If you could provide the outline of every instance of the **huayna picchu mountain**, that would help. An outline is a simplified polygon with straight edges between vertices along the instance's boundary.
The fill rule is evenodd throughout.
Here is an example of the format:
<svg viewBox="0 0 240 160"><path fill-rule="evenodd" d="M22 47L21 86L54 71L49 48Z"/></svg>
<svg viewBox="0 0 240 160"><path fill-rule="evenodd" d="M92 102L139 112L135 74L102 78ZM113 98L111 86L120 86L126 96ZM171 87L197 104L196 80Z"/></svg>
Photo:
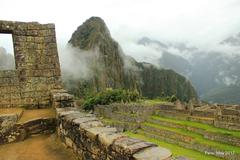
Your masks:
<svg viewBox="0 0 240 160"><path fill-rule="evenodd" d="M97 92L107 88L121 88L133 90L137 89L144 97L152 98L159 97L164 93L165 96L169 96L176 95L180 99L186 101L197 97L196 93L190 82L183 77L172 70L159 69L151 64L145 63L139 63L133 58L125 55L122 50L119 44L112 38L110 33L105 23L101 18L97 17L92 17L79 26L77 29L72 35L71 39L69 40L69 44L73 47L86 51L93 51L87 53L92 54L96 54L92 59L90 63L90 67L94 74L92 78L87 80L80 80L71 81L76 85L68 90L76 94L84 91L91 92ZM84 95L86 93L82 93L78 96ZM72 65L78 65L77 63Z"/></svg>

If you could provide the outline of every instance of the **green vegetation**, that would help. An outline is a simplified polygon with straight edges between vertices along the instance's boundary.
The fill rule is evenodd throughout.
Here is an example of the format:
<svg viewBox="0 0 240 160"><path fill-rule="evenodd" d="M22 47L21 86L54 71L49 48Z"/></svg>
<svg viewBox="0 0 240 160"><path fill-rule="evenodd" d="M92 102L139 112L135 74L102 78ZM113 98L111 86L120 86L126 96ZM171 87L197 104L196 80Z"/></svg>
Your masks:
<svg viewBox="0 0 240 160"><path fill-rule="evenodd" d="M168 122L174 123L179 125L188 126L192 127L197 128L203 129L209 132L211 132L227 135L238 137L240 137L240 132L236 131L226 130L228 129L217 128L211 125L195 122L184 120L179 120L171 118L155 116L151 116L152 119Z"/></svg>
<svg viewBox="0 0 240 160"><path fill-rule="evenodd" d="M109 125L116 124L120 124L124 125L124 124L132 126L135 126L136 124L137 123L122 121L116 120L104 118L104 119L101 120L106 124L111 124Z"/></svg>
<svg viewBox="0 0 240 160"><path fill-rule="evenodd" d="M141 70L140 74L142 78L143 83L140 87L141 92L144 97L153 98L160 97L158 96L165 97L169 97L169 101L170 100L174 101L176 98L181 100L182 101L189 101L189 100L197 98L197 95L195 91L190 82L186 80L186 78L178 74L172 70L163 69L159 69L156 67L150 64L146 63L138 63L137 65L140 70Z"/></svg>
<svg viewBox="0 0 240 160"><path fill-rule="evenodd" d="M237 153L240 153L240 148L235 146L230 145L217 142L205 139L202 135L192 132L182 129L174 128L163 126L157 124L146 122L145 121L144 125L158 129L163 130L171 131L176 133L180 135L185 135L194 138L194 141L200 144L205 144L214 148L219 149L225 151L233 151Z"/></svg>
<svg viewBox="0 0 240 160"><path fill-rule="evenodd" d="M193 160L218 160L221 159L213 156L207 155L203 153L194 150L188 149L186 149L177 145L169 143L152 138L147 137L141 134L137 134L130 132L123 132L127 135L131 137L140 139L154 143L162 147L164 147L170 149L175 157L178 156L184 156L192 159Z"/></svg>
<svg viewBox="0 0 240 160"><path fill-rule="evenodd" d="M110 104L116 102L125 102L123 103L130 102L135 102L140 99L140 95L139 94L136 90L134 91L125 90L121 89L107 89L103 91L96 94L97 95L90 96L87 98L86 99L83 104L83 108L86 110L90 110L94 109L94 106L99 105L105 105Z"/></svg>
<svg viewBox="0 0 240 160"><path fill-rule="evenodd" d="M165 99L160 98L156 98L154 99L142 99L139 101L138 102L143 105L147 106L156 105L163 104L167 104L171 105L174 104Z"/></svg>

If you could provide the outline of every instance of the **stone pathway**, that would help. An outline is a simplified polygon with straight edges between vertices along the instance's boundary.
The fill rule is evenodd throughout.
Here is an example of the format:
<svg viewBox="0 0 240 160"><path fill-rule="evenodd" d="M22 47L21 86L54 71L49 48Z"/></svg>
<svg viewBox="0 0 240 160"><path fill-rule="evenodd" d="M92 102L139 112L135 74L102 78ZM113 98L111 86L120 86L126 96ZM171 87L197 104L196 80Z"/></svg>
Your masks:
<svg viewBox="0 0 240 160"><path fill-rule="evenodd" d="M0 145L0 160L77 160L77 157L73 154L71 150L67 149L63 145L56 137L53 133L52 135L41 135L26 139L25 141L3 145Z"/></svg>

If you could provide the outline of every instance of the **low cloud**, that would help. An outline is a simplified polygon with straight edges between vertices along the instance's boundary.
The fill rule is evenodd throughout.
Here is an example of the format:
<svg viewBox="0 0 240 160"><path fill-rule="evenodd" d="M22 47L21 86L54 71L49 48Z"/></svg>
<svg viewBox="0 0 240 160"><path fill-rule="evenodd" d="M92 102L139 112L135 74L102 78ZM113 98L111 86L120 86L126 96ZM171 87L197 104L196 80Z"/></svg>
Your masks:
<svg viewBox="0 0 240 160"><path fill-rule="evenodd" d="M63 46L59 45L59 54L61 67L63 78L64 80L69 79L75 80L74 79L88 80L92 78L94 74L93 70L92 66L93 67L94 60L98 57L99 53L97 49L88 51L83 50L73 47L72 46L68 44L69 45Z"/></svg>

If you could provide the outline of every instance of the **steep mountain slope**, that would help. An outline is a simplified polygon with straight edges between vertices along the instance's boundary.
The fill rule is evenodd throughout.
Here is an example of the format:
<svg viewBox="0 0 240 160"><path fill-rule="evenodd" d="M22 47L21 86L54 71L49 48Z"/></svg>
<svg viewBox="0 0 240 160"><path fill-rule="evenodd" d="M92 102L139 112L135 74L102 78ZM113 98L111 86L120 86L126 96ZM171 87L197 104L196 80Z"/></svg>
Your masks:
<svg viewBox="0 0 240 160"><path fill-rule="evenodd" d="M196 92L189 82L182 76L173 71L167 70L159 69L150 64L138 63L131 57L125 55L116 41L113 40L108 29L106 25L102 19L98 17L92 17L89 19L80 26L77 29L72 35L71 39L69 40L69 44L74 47L81 49L79 50L90 51L88 54L94 54L91 59L88 59L88 63L90 64L90 69L94 72L93 76L89 79L85 80L81 79L74 80L70 78L70 81L68 78L68 83L74 84L69 90L76 94L80 96L85 95L84 91L91 92L97 92L106 88L123 88L132 90L137 89L142 95L147 97L152 98L160 96L164 93L165 96L172 96L174 93L179 99L187 101L193 98L197 98Z"/></svg>
<svg viewBox="0 0 240 160"><path fill-rule="evenodd" d="M163 68L172 69L178 73L183 75L188 76L188 75L191 71L191 67L192 67L190 63L185 59L180 56L175 55L168 52L164 52L159 60L159 65L165 67Z"/></svg>
<svg viewBox="0 0 240 160"><path fill-rule="evenodd" d="M119 45L111 37L110 33L103 20L97 17L92 17L85 22L80 26L77 29L73 34L69 42L73 47L77 47L83 50L97 50L97 54L94 58L91 66L95 74L93 78L93 85L96 90L97 91L101 90L105 88L124 88L124 71L123 67L124 63L120 50Z"/></svg>
<svg viewBox="0 0 240 160"><path fill-rule="evenodd" d="M152 98L162 96L168 96L175 95L180 99L184 101L188 101L190 99L196 99L197 95L195 90L192 86L190 82L191 81L186 80L186 78L176 73L175 71L171 70L163 69L159 69L152 65L148 63L138 63L137 66L141 69L140 73L141 79L143 83L141 86L141 90L143 95L144 96Z"/></svg>

